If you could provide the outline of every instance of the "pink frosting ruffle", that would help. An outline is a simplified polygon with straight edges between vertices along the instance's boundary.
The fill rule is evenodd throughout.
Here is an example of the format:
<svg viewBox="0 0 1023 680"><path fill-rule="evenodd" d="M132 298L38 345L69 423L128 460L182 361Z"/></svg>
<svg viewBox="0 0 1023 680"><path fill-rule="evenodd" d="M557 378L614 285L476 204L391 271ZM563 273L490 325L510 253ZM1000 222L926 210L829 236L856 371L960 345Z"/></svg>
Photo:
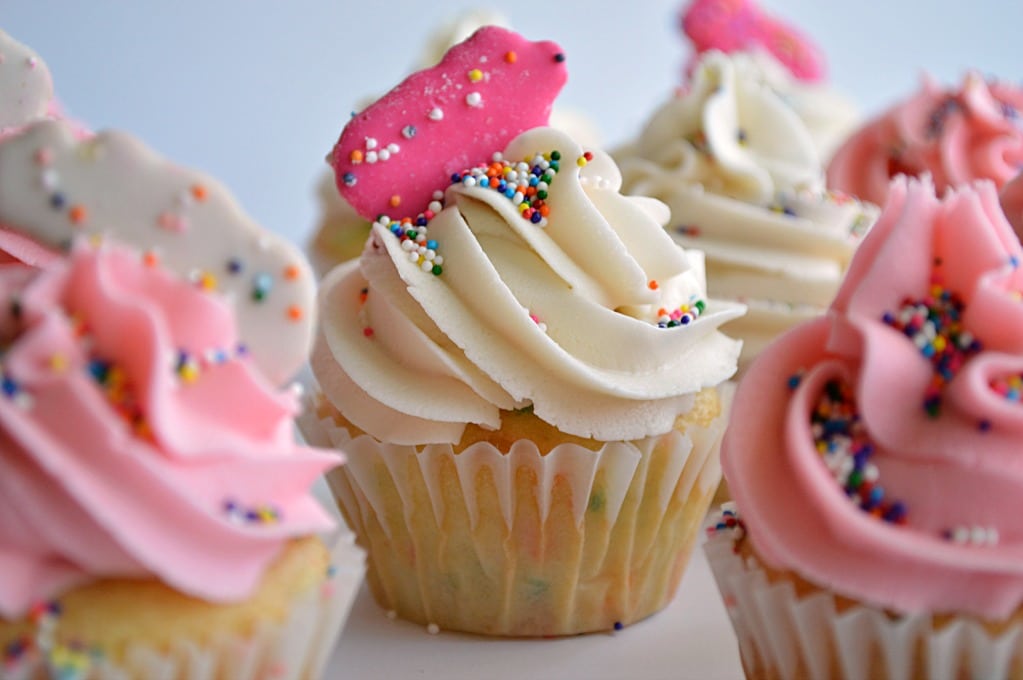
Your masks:
<svg viewBox="0 0 1023 680"><path fill-rule="evenodd" d="M332 528L331 520L308 491L315 477L341 461L337 454L296 445L291 424L298 405L292 392L279 393L251 366L237 340L232 313L221 301L145 262L136 253L115 246L91 247L79 243L68 259L59 259L38 270L19 264L0 265L0 575L0 617L19 617L33 604L80 583L103 577L156 577L181 592L211 601L232 601L246 598L287 539Z"/></svg>
<svg viewBox="0 0 1023 680"><path fill-rule="evenodd" d="M894 181L887 206L854 258L849 273L828 315L798 328L777 341L752 366L739 387L722 452L723 470L759 555L771 566L793 570L822 586L864 602L904 612L964 612L994 619L1004 618L1023 603L1023 518L1018 511L1023 493L1023 277L1020 244L1000 210L994 184L981 182L950 191L940 201L928 181Z"/></svg>
<svg viewBox="0 0 1023 680"><path fill-rule="evenodd" d="M868 123L845 142L832 158L827 171L828 186L880 205L885 203L891 179L900 174L919 176L929 172L939 193L950 187L967 183L977 179L991 179L1000 188L1017 174L1023 161L1023 89L1002 83L989 83L975 73L967 75L960 90L944 89L926 77L921 90L909 99L898 104Z"/></svg>

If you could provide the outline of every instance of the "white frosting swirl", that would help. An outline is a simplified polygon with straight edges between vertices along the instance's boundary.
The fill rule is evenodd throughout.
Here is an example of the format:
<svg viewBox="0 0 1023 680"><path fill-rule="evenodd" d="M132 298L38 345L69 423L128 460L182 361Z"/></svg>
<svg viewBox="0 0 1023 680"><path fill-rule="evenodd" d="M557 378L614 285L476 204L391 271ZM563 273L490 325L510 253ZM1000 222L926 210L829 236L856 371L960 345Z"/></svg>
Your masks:
<svg viewBox="0 0 1023 680"><path fill-rule="evenodd" d="M856 105L845 95L821 83L798 79L782 64L769 53L762 50L732 54L733 63L751 79L761 82L775 92L797 115L805 125L821 160L826 162L838 147L859 125L861 117Z"/></svg>
<svg viewBox="0 0 1023 680"><path fill-rule="evenodd" d="M735 369L740 344L718 332L719 325L742 314L742 305L706 300L701 256L676 247L661 226L669 216L664 205L654 200L621 196L619 170L607 155L597 151L583 168L575 162L585 151L562 131L539 127L515 138L503 155L515 160L557 150L563 159L546 200L550 213L543 228L522 217L513 203L495 190L455 184L446 191L446 207L429 222L429 235L444 258L444 273L435 277L410 260L397 237L378 223L360 261L340 266L325 278L320 292L324 321L311 363L327 398L355 425L382 440L400 444L457 442L467 422L498 428L500 411L532 405L535 414L566 433L603 440L628 440L666 432L691 406L695 392L725 380ZM685 325L657 327L661 310L694 305L698 299L705 309Z"/></svg>
<svg viewBox="0 0 1023 680"><path fill-rule="evenodd" d="M685 248L698 247L706 252L709 293L713 296L740 300L750 305L750 314L729 329L745 340L743 361L751 359L768 340L801 320L820 313L833 297L859 240L876 218L877 208L825 190L822 165L807 127L757 70L748 55L707 52L697 65L690 90L664 104L652 117L635 143L618 153L626 193L653 196L668 203L672 214L672 235Z"/></svg>

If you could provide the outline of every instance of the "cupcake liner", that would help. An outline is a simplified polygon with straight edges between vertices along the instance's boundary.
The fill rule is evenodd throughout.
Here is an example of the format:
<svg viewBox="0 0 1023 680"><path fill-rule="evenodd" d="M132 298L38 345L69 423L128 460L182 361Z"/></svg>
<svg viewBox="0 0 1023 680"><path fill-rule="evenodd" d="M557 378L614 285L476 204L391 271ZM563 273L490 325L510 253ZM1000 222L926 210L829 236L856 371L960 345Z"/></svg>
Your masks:
<svg viewBox="0 0 1023 680"><path fill-rule="evenodd" d="M116 663L93 650L67 647L54 643L52 631L41 625L32 649L19 658L0 665L0 677L4 680L33 680L37 678L58 678L62 680L262 680L311 680L321 676L360 586L365 567L363 551L355 545L352 533L343 529L331 552L331 571L320 586L312 588L295 599L285 620L279 623L260 622L249 637L228 636L199 642L186 640L179 641L168 650L156 649L139 642L125 649L121 663Z"/></svg>
<svg viewBox="0 0 1023 680"><path fill-rule="evenodd" d="M1023 620L990 627L968 617L938 617L928 614L897 616L864 604L838 606L835 595L824 590L799 598L791 581L771 583L757 560L735 553L733 532L725 531L709 537L704 548L736 633L747 678L842 678L850 680L929 678L935 680L1023 677Z"/></svg>
<svg viewBox="0 0 1023 680"><path fill-rule="evenodd" d="M417 623L453 630L508 636L561 635L616 628L646 617L664 607L673 596L721 473L717 452L724 426L723 414L706 427L695 427L637 441L606 443L597 452L572 443L562 443L543 456L533 441L518 440L504 453L488 442L477 442L456 455L450 445L402 446L381 443L364 434L353 438L330 418L316 419L314 407L301 426L310 442L344 450L348 463L327 476L344 516L369 554L368 582L379 605Z"/></svg>

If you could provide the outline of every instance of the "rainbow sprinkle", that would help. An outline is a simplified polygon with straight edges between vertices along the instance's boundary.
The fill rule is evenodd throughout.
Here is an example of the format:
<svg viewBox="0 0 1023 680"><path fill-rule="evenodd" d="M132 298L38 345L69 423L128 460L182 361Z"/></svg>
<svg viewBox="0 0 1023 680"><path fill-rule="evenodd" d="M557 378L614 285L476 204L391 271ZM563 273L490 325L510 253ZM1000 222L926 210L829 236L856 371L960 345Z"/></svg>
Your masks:
<svg viewBox="0 0 1023 680"><path fill-rule="evenodd" d="M722 504L718 512L714 514L710 523L706 528L706 535L711 538L722 532L731 531L737 532L737 538L741 538L745 531L745 527L738 515L734 501L730 501Z"/></svg>
<svg viewBox="0 0 1023 680"><path fill-rule="evenodd" d="M657 312L657 324L658 328L670 328L688 325L702 315L706 308L706 302L693 296L688 304L684 304L674 309L660 308Z"/></svg>
<svg viewBox="0 0 1023 680"><path fill-rule="evenodd" d="M828 381L810 416L811 428L815 446L832 475L848 496L858 507L871 515L890 523L903 524L906 520L906 507L901 501L886 498L885 490L879 483L880 473L878 467L870 461L874 452L874 445L868 436L859 414L851 388L842 380L834 379Z"/></svg>
<svg viewBox="0 0 1023 680"><path fill-rule="evenodd" d="M275 524L281 520L282 514L279 508L268 504L261 504L253 506L246 506L232 499L226 499L221 506L224 513L230 521L239 524L258 524L262 525Z"/></svg>
<svg viewBox="0 0 1023 680"><path fill-rule="evenodd" d="M937 417L940 413L942 392L968 359L980 351L983 345L963 326L962 316L966 304L958 294L948 290L939 283L932 283L928 295L919 300L906 298L897 312L885 312L882 319L886 324L903 333L932 364L933 378L924 395L923 407L930 417Z"/></svg>
<svg viewBox="0 0 1023 680"><path fill-rule="evenodd" d="M152 433L147 422L142 408L137 399L132 385L125 371L118 365L110 361L95 356L86 363L86 370L88 374L96 383L117 414L128 424L135 435L143 439L152 440Z"/></svg>
<svg viewBox="0 0 1023 680"><path fill-rule="evenodd" d="M1015 374L1008 376L1004 376L993 378L989 383L991 388L1004 399L1011 402L1018 403L1023 402L1023 374Z"/></svg>

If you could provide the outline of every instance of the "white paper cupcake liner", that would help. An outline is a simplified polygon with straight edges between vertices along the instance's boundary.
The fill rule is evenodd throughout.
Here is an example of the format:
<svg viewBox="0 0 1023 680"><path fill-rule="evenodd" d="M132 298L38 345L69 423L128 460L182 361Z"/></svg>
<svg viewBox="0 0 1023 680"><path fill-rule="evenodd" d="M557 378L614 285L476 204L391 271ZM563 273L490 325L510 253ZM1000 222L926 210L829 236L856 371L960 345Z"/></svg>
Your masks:
<svg viewBox="0 0 1023 680"><path fill-rule="evenodd" d="M488 442L477 442L456 455L450 445L402 446L384 444L366 435L353 438L330 418L316 419L313 407L300 425L309 443L343 450L348 463L327 476L344 516L369 554L369 583L379 605L411 620L441 628L498 635L559 635L609 629L644 618L666 605L674 593L721 473L717 453L725 420L724 413L709 425L637 441L605 443L597 452L572 443L562 443L543 456L532 441L520 440L504 453Z"/></svg>
<svg viewBox="0 0 1023 680"><path fill-rule="evenodd" d="M708 538L704 549L734 627L747 678L842 678L846 680L905 680L925 677L933 680L1023 678L1023 622L1005 626L997 635L975 620L963 617L938 622L929 613L897 617L865 604L839 611L833 594L823 591L799 598L790 582L771 583L756 558L745 559L735 552L733 531L722 531Z"/></svg>
<svg viewBox="0 0 1023 680"><path fill-rule="evenodd" d="M365 569L364 552L354 544L354 534L343 528L331 552L331 570L321 585L296 598L285 620L279 623L261 623L251 636L244 638L226 636L200 644L193 641L180 641L167 652L140 644L129 646L119 664L89 651L54 647L48 631L41 626L32 650L5 666L0 658L0 680L314 680L321 676L359 589Z"/></svg>

